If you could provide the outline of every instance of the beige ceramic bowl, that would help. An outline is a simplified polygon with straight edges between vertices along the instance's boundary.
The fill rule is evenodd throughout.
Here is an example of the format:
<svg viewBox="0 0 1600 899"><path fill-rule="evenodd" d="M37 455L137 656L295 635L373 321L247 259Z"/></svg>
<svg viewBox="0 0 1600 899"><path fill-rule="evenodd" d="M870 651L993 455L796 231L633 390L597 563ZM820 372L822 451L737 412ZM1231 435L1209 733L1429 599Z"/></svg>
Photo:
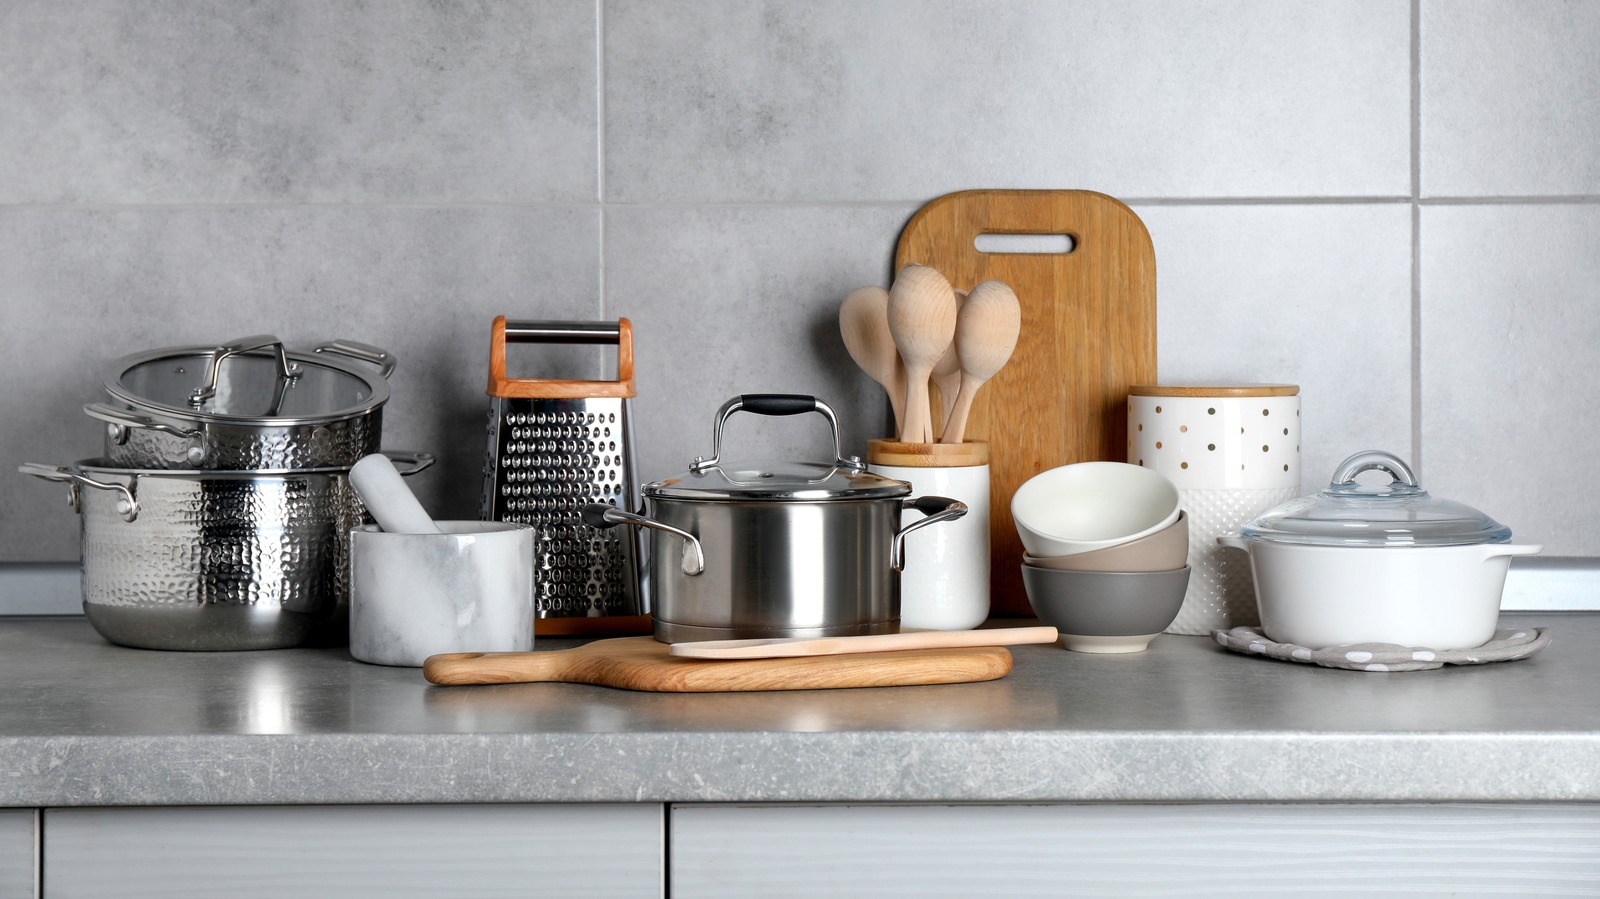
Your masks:
<svg viewBox="0 0 1600 899"><path fill-rule="evenodd" d="M1040 557L1024 554L1024 562L1030 566L1058 570L1117 572L1168 571L1184 567L1187 563L1189 533L1187 513L1180 512L1178 519L1171 525L1148 536L1102 549L1062 556Z"/></svg>

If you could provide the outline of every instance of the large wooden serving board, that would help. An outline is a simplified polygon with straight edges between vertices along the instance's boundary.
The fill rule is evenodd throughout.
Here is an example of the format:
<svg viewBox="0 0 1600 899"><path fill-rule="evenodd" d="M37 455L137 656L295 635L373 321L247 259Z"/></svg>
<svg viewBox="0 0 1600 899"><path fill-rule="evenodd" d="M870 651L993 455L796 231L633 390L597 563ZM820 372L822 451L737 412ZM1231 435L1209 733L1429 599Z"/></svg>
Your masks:
<svg viewBox="0 0 1600 899"><path fill-rule="evenodd" d="M585 683L639 691L664 692L713 692L799 690L958 683L992 680L1005 676L1012 668L1012 656L1006 648L995 646L750 660L703 660L670 656L668 645L647 636L598 640L573 649L519 653L466 653L435 655L426 660L423 671L428 682L445 685L551 682Z"/></svg>
<svg viewBox="0 0 1600 899"><path fill-rule="evenodd" d="M1128 206L1104 194L1079 190L971 190L939 197L919 210L901 232L894 270L914 262L935 267L961 292L992 278L1013 287L1022 304L1022 330L1012 359L975 397L966 437L991 443L991 611L996 616L1031 616L1020 577L1022 547L1010 515L1010 500L1021 483L1043 470L1081 461L1126 459L1126 394L1131 385L1156 383L1156 278L1153 245L1144 224ZM1067 234L1075 244L1069 253L984 253L973 244L980 234Z"/></svg>

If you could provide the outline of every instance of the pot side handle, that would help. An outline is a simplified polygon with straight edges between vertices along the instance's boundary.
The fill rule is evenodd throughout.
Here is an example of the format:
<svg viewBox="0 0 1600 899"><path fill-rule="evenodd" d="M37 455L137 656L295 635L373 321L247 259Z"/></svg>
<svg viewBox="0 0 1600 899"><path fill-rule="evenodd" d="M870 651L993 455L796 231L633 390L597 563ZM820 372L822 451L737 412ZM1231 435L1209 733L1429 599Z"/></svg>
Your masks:
<svg viewBox="0 0 1600 899"><path fill-rule="evenodd" d="M125 521L131 523L137 519L140 507L132 491L125 485L98 481L88 477L79 471L65 466L57 466L29 462L18 467L19 472L46 480L69 483L69 501L75 511L81 511L78 492L81 486L121 493L116 507L119 514Z"/></svg>
<svg viewBox="0 0 1600 899"><path fill-rule="evenodd" d="M143 429L167 433L191 442L184 453L191 464L198 465L206 459L207 443L203 429L190 429L162 422L127 409L120 409L100 402L84 404L83 410L88 416L107 423L110 427L110 438L117 445L122 445L127 441L130 429Z"/></svg>
<svg viewBox="0 0 1600 899"><path fill-rule="evenodd" d="M383 451L382 455L388 458L402 477L409 477L417 474L431 467L436 461L436 457L432 454L427 452L394 450L395 451Z"/></svg>
<svg viewBox="0 0 1600 899"><path fill-rule="evenodd" d="M1248 551L1248 544L1240 535L1232 533L1218 534L1215 539L1217 544L1243 551Z"/></svg>
<svg viewBox="0 0 1600 899"><path fill-rule="evenodd" d="M1534 555L1542 551L1543 547L1541 544L1484 544L1485 560L1508 556Z"/></svg>
<svg viewBox="0 0 1600 899"><path fill-rule="evenodd" d="M581 508L579 514L585 524L598 529L606 529L621 524L634 525L659 530L682 538L684 542L680 565L684 574L691 577L700 575L704 569L704 558L701 544L695 536L687 532L640 515L629 513L608 504L590 504Z"/></svg>
<svg viewBox="0 0 1600 899"><path fill-rule="evenodd" d="M347 339L338 339L320 344L313 348L313 352L346 356L378 366L380 377L387 380L396 367L397 361L392 353L371 345Z"/></svg>
<svg viewBox="0 0 1600 899"><path fill-rule="evenodd" d="M930 495L915 499L902 500L900 509L912 508L927 516L897 531L893 541L891 558L893 570L900 573L904 568L904 540L907 535L917 530L940 522L958 519L968 513L968 507L965 503L946 497Z"/></svg>

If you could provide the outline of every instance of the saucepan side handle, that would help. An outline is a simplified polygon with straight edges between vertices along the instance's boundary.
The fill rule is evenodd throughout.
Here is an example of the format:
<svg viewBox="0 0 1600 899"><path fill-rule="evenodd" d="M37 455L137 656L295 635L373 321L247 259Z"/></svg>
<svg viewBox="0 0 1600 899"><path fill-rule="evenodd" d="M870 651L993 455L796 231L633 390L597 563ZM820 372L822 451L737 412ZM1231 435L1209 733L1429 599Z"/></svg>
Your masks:
<svg viewBox="0 0 1600 899"><path fill-rule="evenodd" d="M599 529L605 529L621 524L632 525L659 530L683 538L684 544L681 559L681 569L686 576L697 576L704 571L704 557L701 544L695 536L687 532L640 515L629 513L608 504L589 504L580 509L580 516L587 525Z"/></svg>
<svg viewBox="0 0 1600 899"><path fill-rule="evenodd" d="M915 509L927 516L899 530L894 537L891 558L893 570L897 572L904 571L904 538L909 534L919 529L941 522L958 519L968 513L968 506L964 503L947 497L931 496L902 500L901 505L902 512L908 508Z"/></svg>

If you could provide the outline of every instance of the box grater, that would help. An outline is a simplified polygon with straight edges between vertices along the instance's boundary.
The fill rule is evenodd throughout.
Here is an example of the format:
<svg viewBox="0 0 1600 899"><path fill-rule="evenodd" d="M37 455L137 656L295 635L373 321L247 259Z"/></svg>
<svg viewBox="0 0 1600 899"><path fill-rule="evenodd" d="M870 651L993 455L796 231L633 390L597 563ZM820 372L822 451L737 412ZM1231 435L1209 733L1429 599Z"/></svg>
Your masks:
<svg viewBox="0 0 1600 899"><path fill-rule="evenodd" d="M639 577L645 548L637 529L596 530L581 523L577 510L589 503L609 503L625 511L638 511L638 494L634 474L630 398L635 396L631 324L625 317L615 322L509 322L502 315L493 322L488 389L491 401L481 518L533 524L537 532L534 567L535 633L552 635L650 633L648 598ZM506 343L611 344L618 346L616 381L517 379L506 377Z"/></svg>

